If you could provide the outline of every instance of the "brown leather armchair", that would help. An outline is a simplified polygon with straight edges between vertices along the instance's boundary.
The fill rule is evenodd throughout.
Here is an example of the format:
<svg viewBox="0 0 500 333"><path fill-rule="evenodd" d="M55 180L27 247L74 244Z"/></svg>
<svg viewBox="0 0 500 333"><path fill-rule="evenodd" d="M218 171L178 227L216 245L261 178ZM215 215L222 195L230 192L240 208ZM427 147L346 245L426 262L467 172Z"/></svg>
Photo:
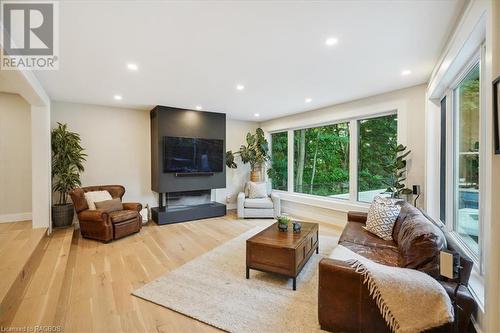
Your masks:
<svg viewBox="0 0 500 333"><path fill-rule="evenodd" d="M111 194L112 198L122 198L125 192L125 188L120 185L103 185L101 186L93 186L78 188L73 190L69 193L71 197L78 216L81 233L84 238L89 238L102 241L107 243L114 239L121 238L140 231L142 224L141 217L139 213L143 206L138 203L123 203L123 210L109 213L107 211L99 209L90 211L84 195L85 192L96 191L107 191Z"/></svg>

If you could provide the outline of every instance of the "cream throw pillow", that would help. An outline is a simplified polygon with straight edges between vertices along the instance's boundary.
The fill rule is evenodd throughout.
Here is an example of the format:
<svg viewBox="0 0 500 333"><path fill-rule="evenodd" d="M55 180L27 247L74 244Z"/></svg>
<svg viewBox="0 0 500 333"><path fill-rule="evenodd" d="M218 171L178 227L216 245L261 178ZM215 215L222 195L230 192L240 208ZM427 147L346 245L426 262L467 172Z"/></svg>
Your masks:
<svg viewBox="0 0 500 333"><path fill-rule="evenodd" d="M248 196L250 199L261 198L266 198L267 196L267 184L264 182L260 183L252 182L248 182L247 184L248 192Z"/></svg>
<svg viewBox="0 0 500 333"><path fill-rule="evenodd" d="M365 230L366 230L385 240L393 240L392 235L393 228L401 210L401 206L397 204L400 199L385 198L380 196L376 196L369 209Z"/></svg>
<svg viewBox="0 0 500 333"><path fill-rule="evenodd" d="M90 210L96 210L95 202L99 202L113 199L108 191L92 191L84 193L89 209Z"/></svg>

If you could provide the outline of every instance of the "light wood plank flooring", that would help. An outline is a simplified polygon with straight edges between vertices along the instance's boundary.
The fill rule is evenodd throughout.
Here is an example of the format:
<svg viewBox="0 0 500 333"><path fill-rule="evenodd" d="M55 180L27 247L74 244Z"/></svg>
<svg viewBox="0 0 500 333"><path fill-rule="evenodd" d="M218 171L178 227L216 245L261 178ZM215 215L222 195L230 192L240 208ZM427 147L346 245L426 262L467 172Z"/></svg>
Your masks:
<svg viewBox="0 0 500 333"><path fill-rule="evenodd" d="M52 322L43 321L38 324L51 325L61 325L65 332L213 332L219 330L165 308L132 296L131 292L154 279L256 226L270 224L271 220L237 220L233 214L224 217L163 226L158 226L151 222L138 234L107 244L81 238L77 230L73 239L58 301L50 304L32 302L25 310L31 314L23 318L21 313L15 317L15 325L31 324L33 318L45 318L36 312L42 308L50 313L47 307L53 307L55 312ZM320 224L320 235L339 235L341 231L336 227L326 224ZM63 274L56 270L53 275ZM54 280L54 276L46 278Z"/></svg>

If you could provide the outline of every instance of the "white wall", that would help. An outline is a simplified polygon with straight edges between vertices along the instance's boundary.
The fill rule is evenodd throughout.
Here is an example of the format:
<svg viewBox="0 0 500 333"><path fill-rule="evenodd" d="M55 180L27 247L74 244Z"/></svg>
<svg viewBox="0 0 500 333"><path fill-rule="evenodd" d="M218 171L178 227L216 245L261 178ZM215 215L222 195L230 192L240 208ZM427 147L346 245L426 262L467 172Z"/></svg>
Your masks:
<svg viewBox="0 0 500 333"><path fill-rule="evenodd" d="M157 200L151 190L150 169L150 122L149 111L83 104L60 102L52 102L51 118L52 128L56 127L58 122L68 124L69 130L80 134L82 141L82 145L86 150L87 160L84 164L86 170L82 175L82 186L113 184L119 184L125 186L126 190L124 201L130 201L157 206Z"/></svg>
<svg viewBox="0 0 500 333"><path fill-rule="evenodd" d="M62 102L52 102L52 127L56 126L58 122L67 123L70 130L79 133L82 139L82 144L88 155L85 165L85 171L82 175L82 186L105 184L122 184L126 189L124 201L136 201L144 204L148 203L151 207L158 206L157 195L151 191L150 164L150 124L149 111L93 105ZM234 208L234 204L237 193L242 189L244 183L249 177L249 166L240 166L235 170L227 169L227 188L214 191L215 199L220 202L225 203L229 194L229 209ZM245 141L246 132L257 129L257 123L253 122L238 121L227 119L226 130L227 149L237 150Z"/></svg>
<svg viewBox="0 0 500 333"><path fill-rule="evenodd" d="M406 144L412 152L409 157L407 185L420 184L423 194L419 200L419 206L424 207L425 199L425 144L424 140L425 130L425 102L426 84L390 92L320 109L262 122L261 127L267 132L304 127L346 120L365 115L371 115L396 110L398 111L398 139L402 144ZM315 203L317 207L328 208L345 212L350 209L366 209L366 206L348 205L343 203L335 204L323 199ZM304 214L314 214L311 209ZM301 200L290 196L290 200ZM318 216L325 215L318 210Z"/></svg>
<svg viewBox="0 0 500 333"><path fill-rule="evenodd" d="M30 106L23 98L16 94L0 93L0 222L10 222L31 219L32 203L31 192L32 194L31 159L31 125Z"/></svg>
<svg viewBox="0 0 500 333"><path fill-rule="evenodd" d="M227 209L235 209L237 194L241 191L243 191L244 184L249 180L250 168L249 164L243 165L238 157L236 161L238 166L237 169L226 169L226 189L220 189L215 191L216 201L227 204ZM226 150L238 151L241 145L246 144L246 134L249 132L254 132L258 127L258 123L254 122L234 120L228 119L226 125Z"/></svg>

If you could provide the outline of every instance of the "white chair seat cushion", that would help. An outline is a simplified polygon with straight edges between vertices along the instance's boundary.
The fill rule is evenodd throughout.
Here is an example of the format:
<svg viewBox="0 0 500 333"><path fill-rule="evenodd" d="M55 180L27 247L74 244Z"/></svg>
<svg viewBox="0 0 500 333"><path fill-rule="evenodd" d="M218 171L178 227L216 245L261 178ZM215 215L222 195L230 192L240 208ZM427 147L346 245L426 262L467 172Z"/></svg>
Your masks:
<svg viewBox="0 0 500 333"><path fill-rule="evenodd" d="M267 209L271 209L273 208L273 204L272 200L268 197L264 198L259 198L251 199L249 198L245 199L244 206L246 208L256 208Z"/></svg>
<svg viewBox="0 0 500 333"><path fill-rule="evenodd" d="M95 202L99 202L104 201L111 200L113 199L109 192L107 191L91 191L84 193L84 195L86 200L89 208L89 210L96 210Z"/></svg>

